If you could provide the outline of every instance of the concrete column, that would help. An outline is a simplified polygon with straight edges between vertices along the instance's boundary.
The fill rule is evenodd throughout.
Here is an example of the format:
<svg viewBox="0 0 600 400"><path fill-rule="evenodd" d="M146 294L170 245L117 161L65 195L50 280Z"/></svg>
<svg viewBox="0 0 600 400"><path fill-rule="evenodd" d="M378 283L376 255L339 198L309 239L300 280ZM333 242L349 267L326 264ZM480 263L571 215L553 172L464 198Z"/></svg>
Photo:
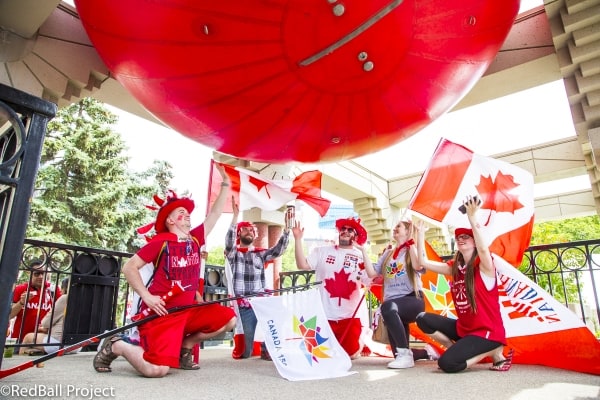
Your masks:
<svg viewBox="0 0 600 400"><path fill-rule="evenodd" d="M254 222L257 228L257 236L253 244L255 247L266 248L274 247L283 231L283 225L270 225L264 222ZM268 265L265 274L267 287L275 289L279 289L280 280L279 279L279 274L281 270L282 262L281 258L278 258ZM253 219L245 219L249 221Z"/></svg>
<svg viewBox="0 0 600 400"><path fill-rule="evenodd" d="M261 222L254 222L257 228L257 235L253 244L256 247L262 248L266 248L270 247L269 242L269 227L267 223ZM269 288L273 287L273 283L271 274L273 269L272 264L266 265L265 274L266 287Z"/></svg>
<svg viewBox="0 0 600 400"><path fill-rule="evenodd" d="M257 229L257 235L254 241L253 245L256 247L264 248L268 248L269 246L268 233L268 226L266 223L260 222L255 222L254 224L256 225Z"/></svg>

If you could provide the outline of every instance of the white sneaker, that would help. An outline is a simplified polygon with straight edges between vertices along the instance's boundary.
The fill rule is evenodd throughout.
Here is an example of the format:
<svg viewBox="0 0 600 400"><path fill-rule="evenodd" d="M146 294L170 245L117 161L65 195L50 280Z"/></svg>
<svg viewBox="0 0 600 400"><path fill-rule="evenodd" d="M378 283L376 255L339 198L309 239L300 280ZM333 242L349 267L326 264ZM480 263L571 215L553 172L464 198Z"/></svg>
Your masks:
<svg viewBox="0 0 600 400"><path fill-rule="evenodd" d="M427 343L424 347L429 357L429 360L437 361L440 357L440 355L439 353L432 345L428 344Z"/></svg>
<svg viewBox="0 0 600 400"><path fill-rule="evenodd" d="M414 362L413 355L411 350L407 348L397 348L397 352L395 360L387 364L387 368L397 369L401 369L410 368L414 367Z"/></svg>

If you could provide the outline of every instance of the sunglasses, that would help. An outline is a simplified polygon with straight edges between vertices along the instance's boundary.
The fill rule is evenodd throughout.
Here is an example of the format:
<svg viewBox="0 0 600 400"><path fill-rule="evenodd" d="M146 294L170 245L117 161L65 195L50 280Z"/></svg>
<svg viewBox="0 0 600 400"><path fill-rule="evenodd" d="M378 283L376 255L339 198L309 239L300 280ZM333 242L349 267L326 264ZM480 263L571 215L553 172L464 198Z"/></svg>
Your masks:
<svg viewBox="0 0 600 400"><path fill-rule="evenodd" d="M354 228L350 227L343 227L338 230L342 233L343 232L355 232Z"/></svg>
<svg viewBox="0 0 600 400"><path fill-rule="evenodd" d="M465 234L461 234L456 237L456 239L461 240L466 240L472 238L470 235Z"/></svg>

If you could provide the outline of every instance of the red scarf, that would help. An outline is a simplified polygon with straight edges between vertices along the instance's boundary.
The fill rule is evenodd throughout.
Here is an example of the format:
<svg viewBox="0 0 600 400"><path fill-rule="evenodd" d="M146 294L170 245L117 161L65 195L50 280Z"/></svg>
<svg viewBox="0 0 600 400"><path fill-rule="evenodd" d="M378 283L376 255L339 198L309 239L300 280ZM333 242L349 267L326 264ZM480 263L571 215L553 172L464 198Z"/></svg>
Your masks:
<svg viewBox="0 0 600 400"><path fill-rule="evenodd" d="M409 240L403 243L403 244L396 248L396 249L393 254L392 259L396 259L397 258L400 251L404 248L408 248L412 245L414 245L414 241L413 239L409 239Z"/></svg>
<svg viewBox="0 0 600 400"><path fill-rule="evenodd" d="M266 249L261 248L253 247L255 246L243 247L238 246L237 245L236 250L242 253L251 252L257 252L265 250Z"/></svg>

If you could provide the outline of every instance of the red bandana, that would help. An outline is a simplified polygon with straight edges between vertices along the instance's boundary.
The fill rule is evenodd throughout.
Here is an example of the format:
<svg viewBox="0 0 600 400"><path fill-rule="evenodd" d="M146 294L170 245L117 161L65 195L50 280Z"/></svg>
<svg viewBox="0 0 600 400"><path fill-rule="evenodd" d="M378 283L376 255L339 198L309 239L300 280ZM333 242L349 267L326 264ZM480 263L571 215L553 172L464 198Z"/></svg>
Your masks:
<svg viewBox="0 0 600 400"><path fill-rule="evenodd" d="M412 245L414 245L414 241L413 239L409 239L409 240L403 243L403 244L396 248L396 249L393 254L393 259L396 259L400 251L404 248L408 248Z"/></svg>
<svg viewBox="0 0 600 400"><path fill-rule="evenodd" d="M239 247L238 245L237 250L238 251L242 253L251 252L257 252L265 250L265 249L252 246L246 247Z"/></svg>

